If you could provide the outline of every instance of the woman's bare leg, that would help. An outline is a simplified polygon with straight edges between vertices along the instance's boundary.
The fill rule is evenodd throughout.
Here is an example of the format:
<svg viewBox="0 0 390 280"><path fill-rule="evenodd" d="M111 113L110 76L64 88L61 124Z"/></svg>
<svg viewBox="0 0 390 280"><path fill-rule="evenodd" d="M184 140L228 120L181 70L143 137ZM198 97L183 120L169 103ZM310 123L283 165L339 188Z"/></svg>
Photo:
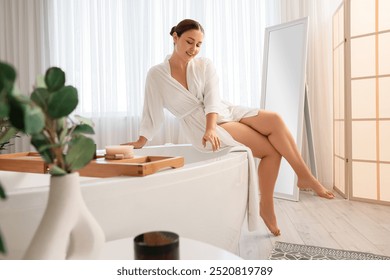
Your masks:
<svg viewBox="0 0 390 280"><path fill-rule="evenodd" d="M260 158L261 158L258 171L259 179L259 184L261 196L260 203L260 215L268 228L275 236L280 235L280 231L278 227L274 210L273 196L275 184L278 174L281 160L281 156L271 144L267 138L248 126L237 122L231 122L220 125L230 133L235 140L243 144L251 149L254 156Z"/></svg>
<svg viewBox="0 0 390 280"><path fill-rule="evenodd" d="M261 111L258 115L253 117L243 118L240 122L247 125L261 134L267 137L270 142L274 147L289 163L297 175L298 176L298 180L297 184L299 188L310 188L320 196L329 199L334 198L334 194L326 189L322 185L311 173L301 156L294 140L291 134L283 121L279 115L273 112L265 111Z"/></svg>

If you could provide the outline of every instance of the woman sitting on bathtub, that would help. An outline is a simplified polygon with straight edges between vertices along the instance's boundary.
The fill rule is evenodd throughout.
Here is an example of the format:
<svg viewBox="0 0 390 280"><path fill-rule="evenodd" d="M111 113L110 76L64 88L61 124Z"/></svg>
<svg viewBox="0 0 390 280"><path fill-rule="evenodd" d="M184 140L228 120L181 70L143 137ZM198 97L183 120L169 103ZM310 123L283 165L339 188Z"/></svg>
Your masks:
<svg viewBox="0 0 390 280"><path fill-rule="evenodd" d="M194 20L186 19L173 28L170 33L173 38L174 48L172 55L162 63L151 68L148 73L146 81L144 106L139 139L135 142L126 143L132 145L136 148L142 148L146 143L160 128L164 119L163 107L167 109L179 119L184 133L190 142L197 148L201 150L215 151L230 146L244 145L250 148L254 156L261 159L258 170L259 182L261 196L260 201L260 215L268 228L275 236L280 235L274 210L273 194L282 156L288 161L298 177L298 188L310 188L320 196L329 199L334 197L333 193L324 188L318 180L314 178L305 164L300 154L292 136L285 124L278 114L272 112L232 105L220 100L218 78L216 71L210 60L203 58L195 58L200 51L204 35L204 31L201 25Z"/></svg>

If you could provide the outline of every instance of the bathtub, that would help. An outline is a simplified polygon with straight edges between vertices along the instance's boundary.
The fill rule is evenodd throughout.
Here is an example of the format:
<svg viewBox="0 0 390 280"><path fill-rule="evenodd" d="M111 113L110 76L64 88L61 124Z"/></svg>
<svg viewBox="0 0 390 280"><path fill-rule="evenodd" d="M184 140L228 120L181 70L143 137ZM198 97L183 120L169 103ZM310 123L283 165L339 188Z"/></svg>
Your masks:
<svg viewBox="0 0 390 280"><path fill-rule="evenodd" d="M155 230L165 230L177 232L181 236L206 242L237 254L240 235L247 211L248 199L248 157L246 152L232 152L224 151L213 153L200 153L190 145L165 145L146 147L135 151L136 155L184 156L185 164L182 168L164 170L144 177L129 177L125 176L106 178L81 177L80 182L86 204L102 227L108 241L134 236L143 232ZM0 229L9 252L7 258L18 259L22 257L43 214L48 192L49 175L0 171L0 177L8 195L8 200L0 202Z"/></svg>

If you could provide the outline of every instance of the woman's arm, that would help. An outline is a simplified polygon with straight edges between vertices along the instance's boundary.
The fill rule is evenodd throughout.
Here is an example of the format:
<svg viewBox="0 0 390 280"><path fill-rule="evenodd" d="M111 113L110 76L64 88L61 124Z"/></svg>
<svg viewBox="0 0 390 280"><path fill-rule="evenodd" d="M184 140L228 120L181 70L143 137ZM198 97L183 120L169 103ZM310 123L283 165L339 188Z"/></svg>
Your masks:
<svg viewBox="0 0 390 280"><path fill-rule="evenodd" d="M143 136L140 136L138 140L134 142L130 142L122 144L120 145L130 145L134 146L134 148L138 149L143 147L147 142L147 138Z"/></svg>
<svg viewBox="0 0 390 280"><path fill-rule="evenodd" d="M214 66L210 60L205 60L206 67L204 75L205 82L203 94L203 99L205 110L206 115L210 113L219 113L221 108L221 102L219 94L219 79L216 70Z"/></svg>
<svg viewBox="0 0 390 280"><path fill-rule="evenodd" d="M219 150L220 146L220 140L216 132L216 128L217 124L216 125L218 114L216 113L210 113L206 115L206 130L204 135L202 139L202 142L203 146L207 146L206 145L207 140L212 146L213 151L215 151Z"/></svg>
<svg viewBox="0 0 390 280"><path fill-rule="evenodd" d="M145 84L144 104L140 126L139 135L143 136L150 141L159 130L163 124L165 117L163 107L164 109L163 99L161 93L161 82L158 78L159 72L152 68L148 73Z"/></svg>
<svg viewBox="0 0 390 280"><path fill-rule="evenodd" d="M145 88L144 103L142 116L140 126L139 137L137 141L121 144L124 145L133 145L137 149L142 148L147 142L149 138L150 141L163 124L164 119L163 102L161 95L159 93L160 88L156 81L156 76L158 72L152 70L153 68L149 72L146 79Z"/></svg>
<svg viewBox="0 0 390 280"><path fill-rule="evenodd" d="M220 146L220 140L216 132L218 113L221 107L221 101L219 95L219 83L218 76L216 70L214 66L210 60L205 60L205 74L204 72L205 83L203 95L203 100L205 108L206 120L206 130L202 140L203 145L205 146L207 141L211 143L213 151L219 150Z"/></svg>

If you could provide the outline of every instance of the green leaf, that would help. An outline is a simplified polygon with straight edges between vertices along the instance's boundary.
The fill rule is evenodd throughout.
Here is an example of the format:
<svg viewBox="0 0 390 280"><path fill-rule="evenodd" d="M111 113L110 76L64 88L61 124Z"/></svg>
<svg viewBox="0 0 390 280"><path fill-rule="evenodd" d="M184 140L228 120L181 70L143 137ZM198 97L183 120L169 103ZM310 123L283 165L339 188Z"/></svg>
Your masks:
<svg viewBox="0 0 390 280"><path fill-rule="evenodd" d="M4 190L2 185L1 184L0 182L0 198L5 199L6 199L6 194Z"/></svg>
<svg viewBox="0 0 390 280"><path fill-rule="evenodd" d="M48 149L40 152L39 153L42 158L46 163L51 164L54 162L53 157L51 152L52 151Z"/></svg>
<svg viewBox="0 0 390 280"><path fill-rule="evenodd" d="M5 100L0 100L0 118L4 118L8 117L9 113L9 106L6 102Z"/></svg>
<svg viewBox="0 0 390 280"><path fill-rule="evenodd" d="M0 252L4 254L6 253L6 250L5 245L2 240L1 233L0 234ZM3 188L1 184L1 181L0 183L0 198L5 199L6 199L6 195Z"/></svg>
<svg viewBox="0 0 390 280"><path fill-rule="evenodd" d="M7 252L5 246L5 245L2 240L1 235L0 233L0 252L4 254Z"/></svg>
<svg viewBox="0 0 390 280"><path fill-rule="evenodd" d="M47 89L47 86L45 82L44 77L43 75L38 75L36 78L36 87L39 88L43 88Z"/></svg>
<svg viewBox="0 0 390 280"><path fill-rule="evenodd" d="M81 125L77 125L73 131L73 134L94 134L94 129L90 126L87 124L79 124Z"/></svg>
<svg viewBox="0 0 390 280"><path fill-rule="evenodd" d="M36 88L31 95L31 99L34 103L45 111L47 110L47 105L50 93L49 93L47 89L43 88Z"/></svg>
<svg viewBox="0 0 390 280"><path fill-rule="evenodd" d="M40 154L43 159L46 163L50 164L54 162L54 156L51 151L50 148L51 145L49 141L42 133L39 134L36 134L32 135L31 139L31 143Z"/></svg>
<svg viewBox="0 0 390 280"><path fill-rule="evenodd" d="M7 131L1 136L0 140L0 144L6 143L7 142L17 134L17 130L15 128L11 127L9 127Z"/></svg>
<svg viewBox="0 0 390 280"><path fill-rule="evenodd" d="M14 83L16 79L16 72L14 68L10 65L6 63L0 62L0 92L4 90L9 91L11 91L13 87Z"/></svg>
<svg viewBox="0 0 390 280"><path fill-rule="evenodd" d="M72 139L69 146L69 149L66 155L65 160L68 165L72 171L78 170L85 166L92 160L96 149L94 141L90 138L86 137L82 135L78 135Z"/></svg>
<svg viewBox="0 0 390 280"><path fill-rule="evenodd" d="M62 89L51 94L48 101L48 115L55 119L67 116L77 107L78 102L78 98L77 89L71 86L67 86L62 88Z"/></svg>
<svg viewBox="0 0 390 280"><path fill-rule="evenodd" d="M94 124L92 120L81 116L79 115L75 115L75 117L80 123L90 125L88 126L94 127Z"/></svg>
<svg viewBox="0 0 390 280"><path fill-rule="evenodd" d="M54 176L62 176L67 174L67 172L61 168L55 165L54 165L50 167L49 173Z"/></svg>
<svg viewBox="0 0 390 280"><path fill-rule="evenodd" d="M61 143L57 143L53 144L49 143L48 144L42 145L39 147L38 152L42 152L48 149L57 148L57 147L61 147L62 145Z"/></svg>
<svg viewBox="0 0 390 280"><path fill-rule="evenodd" d="M64 128L59 135L59 139L60 143L64 144L66 142L67 138L66 138L68 133L68 129L66 128Z"/></svg>
<svg viewBox="0 0 390 280"><path fill-rule="evenodd" d="M60 68L56 67L51 67L46 71L45 78L45 83L47 87L47 88L50 92L54 92L57 91L62 88L65 84L65 74Z"/></svg>
<svg viewBox="0 0 390 280"><path fill-rule="evenodd" d="M9 120L12 125L19 130L23 131L24 132L25 131L25 127L24 118L25 109L24 108L28 105L19 102L16 98L11 98L10 101L9 106L10 104Z"/></svg>
<svg viewBox="0 0 390 280"><path fill-rule="evenodd" d="M34 106L27 106L25 107L24 116L24 124L25 122L24 128L26 133L29 134L33 134L40 133L43 129L45 125L45 117L41 109L41 108Z"/></svg>
<svg viewBox="0 0 390 280"><path fill-rule="evenodd" d="M67 134L68 134L67 120L68 119L64 117L56 120L56 132L60 143L63 144L65 143Z"/></svg>
<svg viewBox="0 0 390 280"><path fill-rule="evenodd" d="M66 123L67 125L67 118L65 117L63 118L57 119L56 122L56 130L57 134L61 133L64 129L67 130Z"/></svg>
<svg viewBox="0 0 390 280"><path fill-rule="evenodd" d="M24 104L26 105L31 103L30 98L27 96L21 93L17 87L16 88L16 85L9 96L10 101L13 100L19 103Z"/></svg>
<svg viewBox="0 0 390 280"><path fill-rule="evenodd" d="M9 116L9 120L12 125L13 126L19 130L23 131L24 133L25 129L25 116L24 116L26 108L29 106L30 100L27 96L19 94L12 94L10 95L9 96L9 109L10 107Z"/></svg>

